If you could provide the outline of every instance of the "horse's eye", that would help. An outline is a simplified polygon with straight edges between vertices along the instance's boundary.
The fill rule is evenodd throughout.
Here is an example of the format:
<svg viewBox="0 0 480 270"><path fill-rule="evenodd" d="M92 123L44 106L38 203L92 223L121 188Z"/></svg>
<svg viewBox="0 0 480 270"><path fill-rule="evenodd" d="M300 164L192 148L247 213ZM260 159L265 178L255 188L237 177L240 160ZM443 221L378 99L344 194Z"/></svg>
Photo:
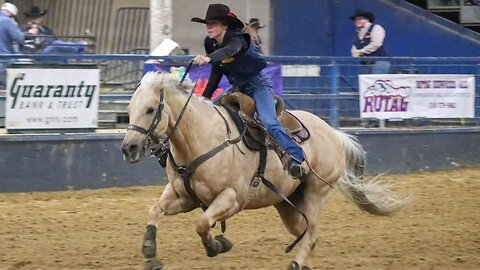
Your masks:
<svg viewBox="0 0 480 270"><path fill-rule="evenodd" d="M148 109L147 107L146 113L149 114L153 113L154 112L154 108L150 107Z"/></svg>

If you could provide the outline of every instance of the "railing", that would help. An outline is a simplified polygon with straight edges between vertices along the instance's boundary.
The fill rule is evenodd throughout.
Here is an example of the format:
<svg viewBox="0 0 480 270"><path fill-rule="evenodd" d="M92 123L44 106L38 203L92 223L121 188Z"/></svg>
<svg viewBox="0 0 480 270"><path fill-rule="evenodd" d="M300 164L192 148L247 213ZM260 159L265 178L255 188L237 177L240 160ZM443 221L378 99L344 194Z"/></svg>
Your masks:
<svg viewBox="0 0 480 270"><path fill-rule="evenodd" d="M334 126L357 126L361 124L372 124L360 119L359 112L358 76L365 68L360 59L348 57L284 56L267 56L267 60L272 63L281 64L284 69L291 68L310 68L316 72L309 74L299 74L289 75L285 72L283 78L284 97L288 108L307 110L327 120ZM372 60L389 60L391 65L390 71L396 73L421 74L471 74L476 76L476 96L475 119L410 119L399 121L388 121L387 126L444 125L467 126L480 126L480 57L472 58L461 57L455 58L425 57L417 58L405 57L397 58L368 58ZM178 65L185 65L193 56L171 56L159 57L141 54L97 55L85 55L0 55L0 61L19 59L31 59L35 61L58 61L72 63L92 62L97 63L101 68L104 61L117 61L117 63L128 63L140 69L142 64L148 60L161 60L167 63L174 63ZM120 79L128 83L125 90L122 94L122 98L127 100L135 83L141 79L142 73L137 71L122 78L111 77L116 80ZM104 77L101 83L106 84L113 82Z"/></svg>
<svg viewBox="0 0 480 270"><path fill-rule="evenodd" d="M104 82L104 86L107 86L113 88L123 88L132 89L136 85L138 81L143 75L143 67L144 61L120 60L106 60L102 61L100 65L102 70L102 81ZM134 48L130 50L124 52L124 54L138 54L143 55L149 53L149 48L141 47L143 48Z"/></svg>

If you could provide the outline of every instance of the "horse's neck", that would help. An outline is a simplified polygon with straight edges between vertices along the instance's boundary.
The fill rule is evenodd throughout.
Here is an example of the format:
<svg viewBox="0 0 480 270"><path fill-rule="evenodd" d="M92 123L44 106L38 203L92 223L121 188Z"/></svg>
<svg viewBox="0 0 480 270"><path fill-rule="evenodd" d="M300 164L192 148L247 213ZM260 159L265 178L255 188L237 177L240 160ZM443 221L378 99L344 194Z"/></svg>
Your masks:
<svg viewBox="0 0 480 270"><path fill-rule="evenodd" d="M213 107L202 104L198 104L198 101L191 100L188 105L176 130L171 138L172 151L178 161L182 163L190 162L195 158L209 150L208 148L212 141L216 141L215 137L219 137L218 126L218 117L214 111ZM179 117L182 110L187 101L188 96L181 93L177 93L171 90L166 92L166 100L169 111L170 128L172 128ZM194 100L196 97L192 97Z"/></svg>

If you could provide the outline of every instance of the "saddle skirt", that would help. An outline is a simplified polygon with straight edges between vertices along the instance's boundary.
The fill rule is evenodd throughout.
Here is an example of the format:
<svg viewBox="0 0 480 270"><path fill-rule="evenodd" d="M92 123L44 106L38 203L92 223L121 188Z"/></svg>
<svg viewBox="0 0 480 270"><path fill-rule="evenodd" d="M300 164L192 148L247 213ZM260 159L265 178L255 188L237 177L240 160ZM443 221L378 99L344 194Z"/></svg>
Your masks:
<svg viewBox="0 0 480 270"><path fill-rule="evenodd" d="M247 123L247 132L243 139L244 142L249 149L257 151L266 146L272 149L272 146L267 139L265 135L265 131L260 121L255 118L255 101L250 97L240 92L232 92L220 98L217 102L217 104L225 108L235 123L239 131L242 132L245 120ZM310 135L308 130L300 120L291 113L284 109L284 101L279 97L275 95L276 103L276 112L278 120L289 136L291 136L297 143L301 143L309 139Z"/></svg>

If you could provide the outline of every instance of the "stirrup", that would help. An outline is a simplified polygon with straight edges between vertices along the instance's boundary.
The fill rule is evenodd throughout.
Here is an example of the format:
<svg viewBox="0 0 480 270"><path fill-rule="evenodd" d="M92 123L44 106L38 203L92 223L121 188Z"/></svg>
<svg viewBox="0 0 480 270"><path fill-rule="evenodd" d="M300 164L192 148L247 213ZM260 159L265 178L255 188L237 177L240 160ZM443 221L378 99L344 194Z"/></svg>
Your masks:
<svg viewBox="0 0 480 270"><path fill-rule="evenodd" d="M288 164L287 171L290 176L295 179L303 180L303 179L308 173L308 169L306 169L306 162L304 161L301 163L299 163L293 159L291 159Z"/></svg>

